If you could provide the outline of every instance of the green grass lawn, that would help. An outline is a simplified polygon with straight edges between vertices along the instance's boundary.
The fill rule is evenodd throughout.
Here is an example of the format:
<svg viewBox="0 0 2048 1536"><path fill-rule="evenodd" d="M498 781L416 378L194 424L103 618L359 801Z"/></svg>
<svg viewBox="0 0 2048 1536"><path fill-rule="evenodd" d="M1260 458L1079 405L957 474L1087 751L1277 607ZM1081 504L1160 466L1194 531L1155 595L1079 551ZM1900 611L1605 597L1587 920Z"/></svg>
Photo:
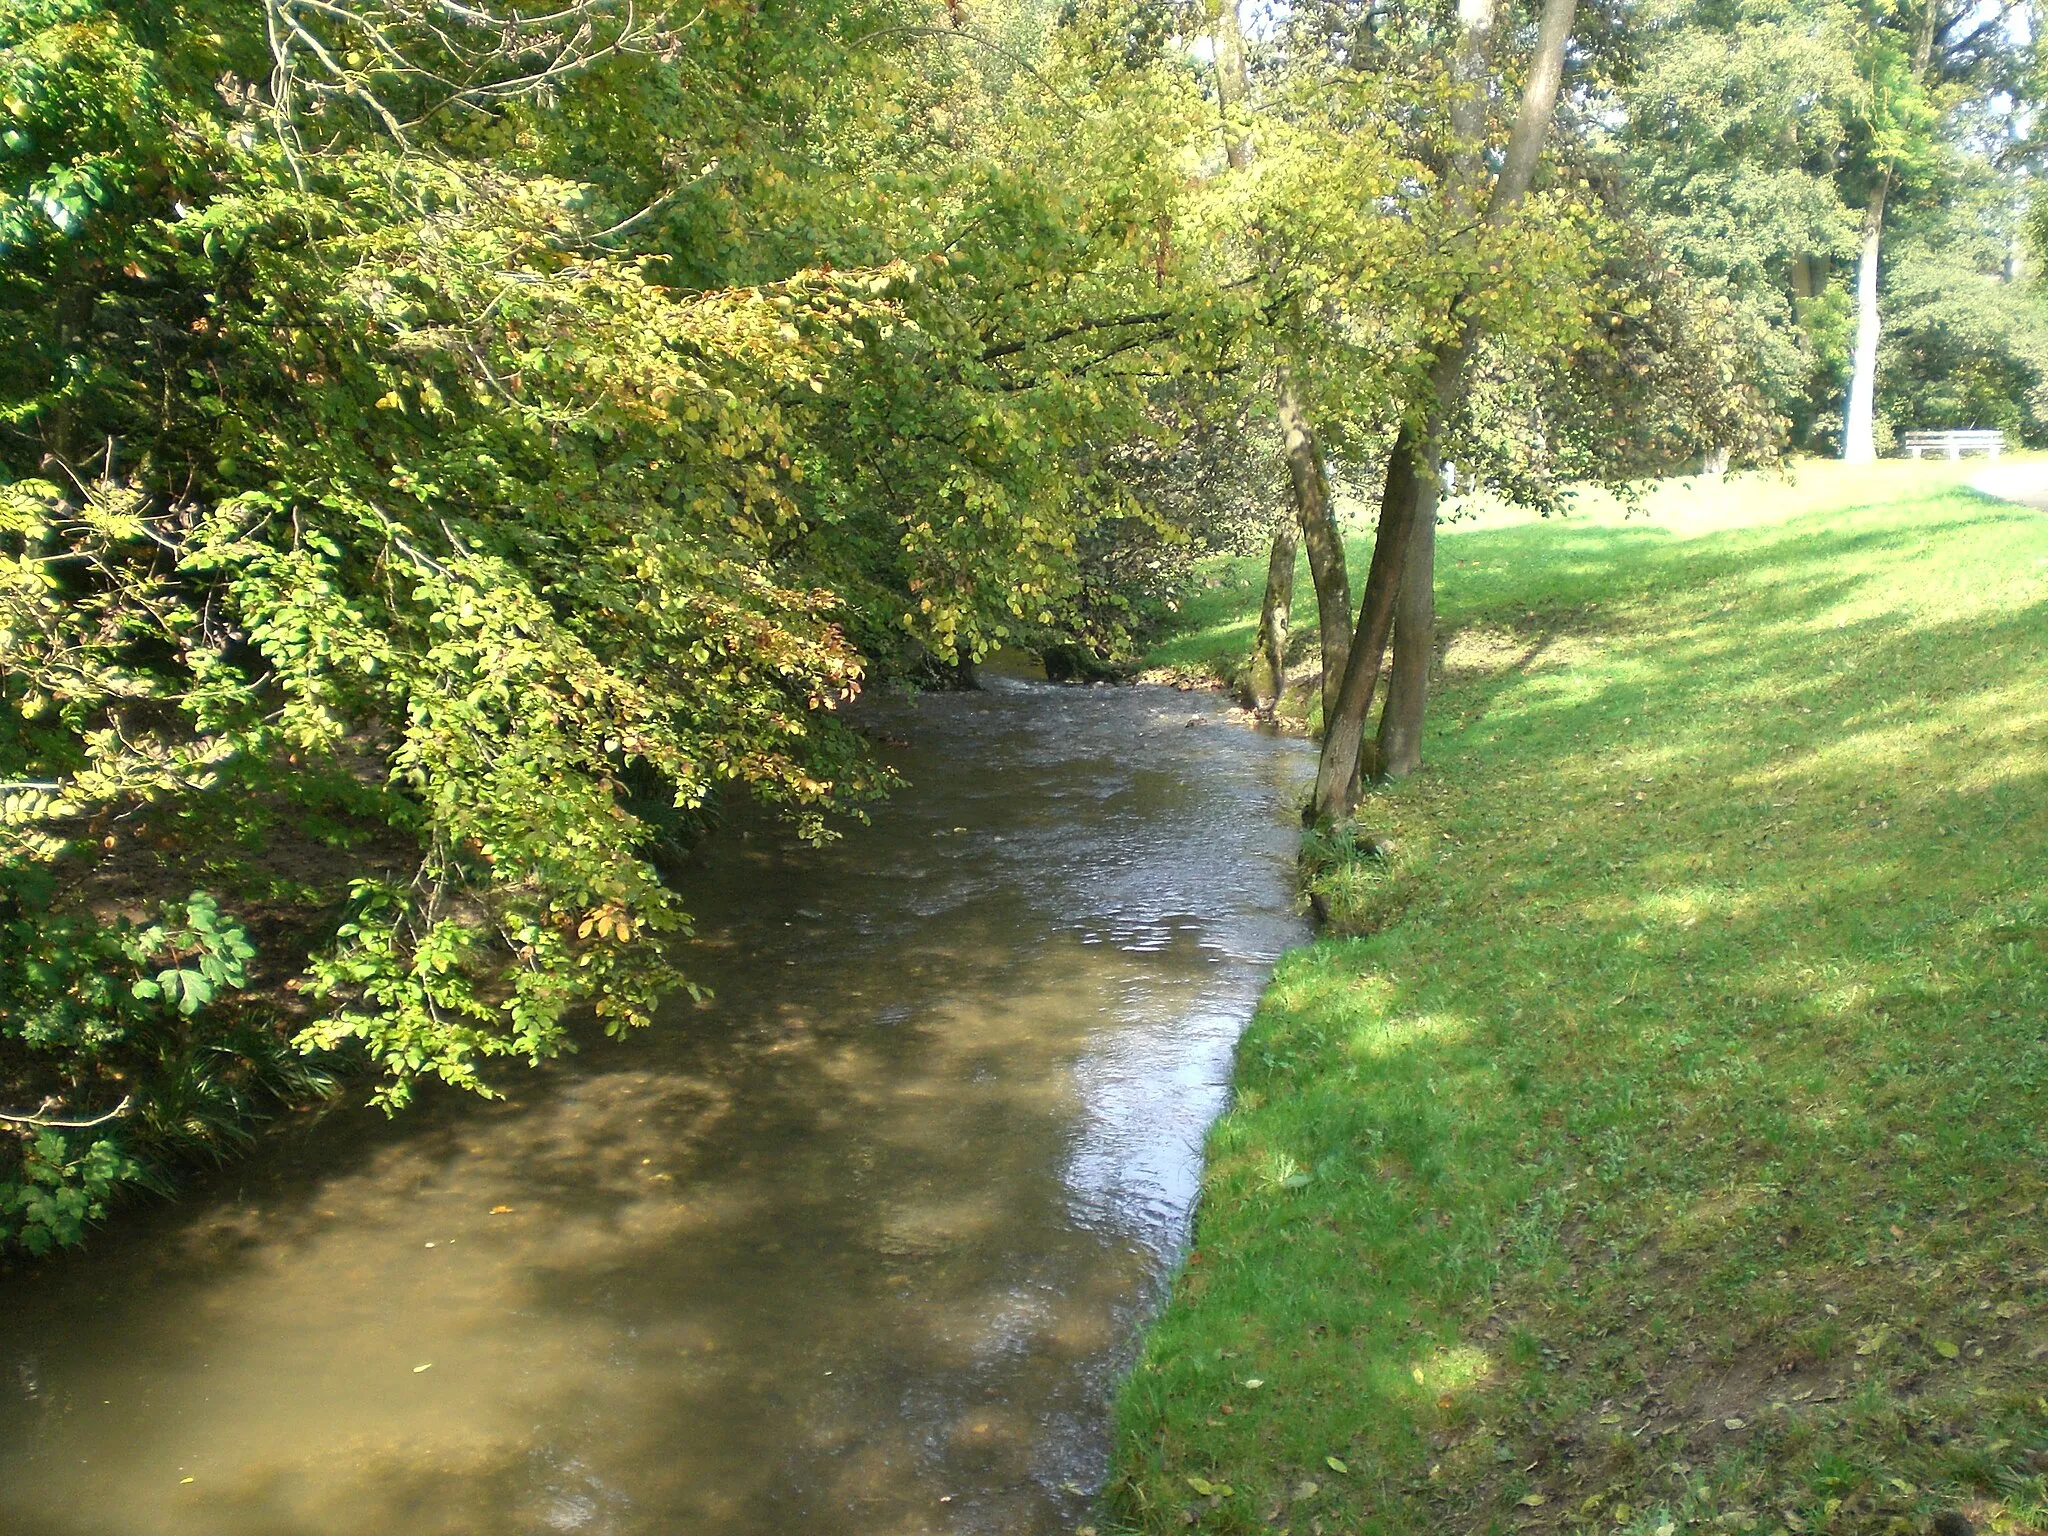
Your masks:
<svg viewBox="0 0 2048 1536"><path fill-rule="evenodd" d="M1398 845L1384 862L1323 850L1318 879L1339 923L1368 936L1324 939L1286 958L1239 1051L1236 1104L1213 1130L1195 1247L1119 1401L1117 1451L1101 1529L1228 1532L1920 1532L1944 1514L1996 1532L2048 1531L2048 517L1968 492L1954 467L1889 465L1659 489L1644 511L1447 526L1439 550L1445 656L1422 775L1367 802L1361 821ZM1199 669L1248 646L1259 561L1220 565L1154 662Z"/></svg>

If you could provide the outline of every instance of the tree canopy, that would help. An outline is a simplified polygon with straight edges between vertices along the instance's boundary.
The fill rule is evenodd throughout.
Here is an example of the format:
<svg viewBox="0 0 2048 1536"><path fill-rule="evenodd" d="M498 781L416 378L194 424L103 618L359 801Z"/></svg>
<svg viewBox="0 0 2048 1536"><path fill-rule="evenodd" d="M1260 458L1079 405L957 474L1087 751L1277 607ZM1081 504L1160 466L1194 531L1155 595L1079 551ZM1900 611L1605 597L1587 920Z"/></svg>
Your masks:
<svg viewBox="0 0 2048 1536"><path fill-rule="evenodd" d="M1250 16L1139 0L752 0L489 9L454 0L0 0L0 1104L0 1240L68 1242L120 1181L234 1137L261 1106L366 1068L394 1107L425 1077L492 1092L498 1060L537 1062L567 1048L579 1009L626 1031L687 978L675 861L741 795L821 838L894 781L845 708L876 682L944 683L1002 644L1116 660L1199 548L1258 542L1275 518L1288 413L1303 487L1333 473L1428 522L1440 469L1549 508L1578 480L1624 481L1727 451L1752 462L1835 431L1848 344L1843 272L1875 177L1896 188L1881 402L1888 421L2047 428L2041 312L2016 260L2032 54L2019 13L1937 9L1923 66L1915 11L1806 0L1647 0L1573 18L1572 7L1304 4ZM1327 656L1391 612L1394 576L1371 576L1357 616L1340 572L1319 567Z"/></svg>

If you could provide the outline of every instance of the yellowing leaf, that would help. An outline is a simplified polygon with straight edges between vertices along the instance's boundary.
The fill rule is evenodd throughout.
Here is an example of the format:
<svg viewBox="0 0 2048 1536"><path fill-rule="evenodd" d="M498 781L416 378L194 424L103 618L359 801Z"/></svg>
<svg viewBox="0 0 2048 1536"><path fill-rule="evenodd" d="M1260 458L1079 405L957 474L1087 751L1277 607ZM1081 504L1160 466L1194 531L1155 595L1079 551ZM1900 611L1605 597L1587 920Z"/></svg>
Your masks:
<svg viewBox="0 0 2048 1536"><path fill-rule="evenodd" d="M1519 1505L1532 1508L1544 1505L1547 1501L1547 1497L1539 1493L1533 1493L1522 1496L1518 1501Z"/></svg>
<svg viewBox="0 0 2048 1536"><path fill-rule="evenodd" d="M1937 1354L1946 1359L1953 1360L1958 1358L1960 1353L1959 1347L1955 1342L1948 1340L1938 1340L1934 1346Z"/></svg>
<svg viewBox="0 0 2048 1536"><path fill-rule="evenodd" d="M1334 1456L1326 1456L1326 1465L1332 1470L1340 1474L1348 1474L1348 1467L1345 1462Z"/></svg>

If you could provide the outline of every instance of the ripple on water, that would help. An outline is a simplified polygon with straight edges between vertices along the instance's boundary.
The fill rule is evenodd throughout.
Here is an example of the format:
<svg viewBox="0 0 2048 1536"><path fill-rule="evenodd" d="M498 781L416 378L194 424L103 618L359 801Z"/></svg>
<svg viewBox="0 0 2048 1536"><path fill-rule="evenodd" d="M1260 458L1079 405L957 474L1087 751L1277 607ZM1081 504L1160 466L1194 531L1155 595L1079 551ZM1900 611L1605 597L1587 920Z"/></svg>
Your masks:
<svg viewBox="0 0 2048 1536"><path fill-rule="evenodd" d="M879 704L864 717L911 787L839 842L814 851L738 818L688 882L702 931L688 964L713 997L669 1006L654 1029L513 1081L515 1100L488 1105L435 1094L395 1123L350 1109L0 1294L0 1525L13 1536L352 1536L369 1531L512 1533L1046 1532L1070 1528L1104 1467L1108 1398L1186 1232L1205 1127L1224 1101L1232 1050L1273 958L1302 932L1290 904L1295 808L1308 766L1302 747L1222 724L1211 701L1149 690L1010 687Z"/></svg>

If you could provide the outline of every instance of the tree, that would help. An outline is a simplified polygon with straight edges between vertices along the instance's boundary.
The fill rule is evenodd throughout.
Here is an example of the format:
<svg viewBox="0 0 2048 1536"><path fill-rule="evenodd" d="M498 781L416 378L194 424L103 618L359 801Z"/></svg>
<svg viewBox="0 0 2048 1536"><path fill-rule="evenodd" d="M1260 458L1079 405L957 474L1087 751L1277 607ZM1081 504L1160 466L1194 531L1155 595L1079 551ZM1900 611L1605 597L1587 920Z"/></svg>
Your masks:
<svg viewBox="0 0 2048 1536"><path fill-rule="evenodd" d="M818 837L891 781L837 712L878 670L927 675L1016 639L1114 645L1144 574L1127 552L1180 536L1132 493L1131 464L1173 450L1235 330L1206 264L1168 236L1197 222L1180 160L1205 125L1188 77L1118 14L1077 12L1029 57L917 8L865 1L666 12L571 4L545 16L387 2L125 9L89 0L24 0L0 16L8 118L0 231L0 923L32 963L0 980L0 1241L135 1174L178 1067L250 1037L248 1056L370 1067L389 1106L426 1076L491 1093L498 1065L564 1051L579 1007L616 1033L640 1025L681 975L673 942L690 924L664 873L735 793L763 800ZM322 839L356 850L298 912L292 950L258 952L262 999L224 972L191 1010L65 976L184 969L91 910L110 891L147 932L131 872L160 864L174 881ZM249 889L184 896L166 934L203 909L235 932ZM280 1005L285 982L317 1005L303 1017Z"/></svg>
<svg viewBox="0 0 2048 1536"><path fill-rule="evenodd" d="M1684 4L1650 9L1638 58L1617 90L1627 118L1615 139L1659 243L1700 277L1723 282L1749 333L1757 372L1799 445L1828 443L1849 458L1871 458L1884 436L1880 371L1892 231L1924 250L1918 230L1963 187L2027 155L2021 102L2034 65L2032 8L2018 4L1981 8L1909 0L1897 5L1808 0L1801 4Z"/></svg>
<svg viewBox="0 0 2048 1536"><path fill-rule="evenodd" d="M1409 402L1389 462L1373 556L1365 584L1360 613L1333 711L1328 714L1311 811L1318 820L1342 820L1354 809L1359 791L1363 735L1393 622L1396 591L1406 571L1407 552L1421 518L1432 518L1445 426L1460 407L1472 353L1482 336L1477 271L1456 290L1449 304L1446 331L1429 360L1424 385ZM1504 226L1531 184L1561 82L1576 0L1545 0L1517 119L1472 244L1475 256L1481 236ZM1482 110L1476 92L1489 60L1493 28L1490 8L1470 0L1461 8L1458 80L1461 104L1446 199L1453 210L1479 208Z"/></svg>

